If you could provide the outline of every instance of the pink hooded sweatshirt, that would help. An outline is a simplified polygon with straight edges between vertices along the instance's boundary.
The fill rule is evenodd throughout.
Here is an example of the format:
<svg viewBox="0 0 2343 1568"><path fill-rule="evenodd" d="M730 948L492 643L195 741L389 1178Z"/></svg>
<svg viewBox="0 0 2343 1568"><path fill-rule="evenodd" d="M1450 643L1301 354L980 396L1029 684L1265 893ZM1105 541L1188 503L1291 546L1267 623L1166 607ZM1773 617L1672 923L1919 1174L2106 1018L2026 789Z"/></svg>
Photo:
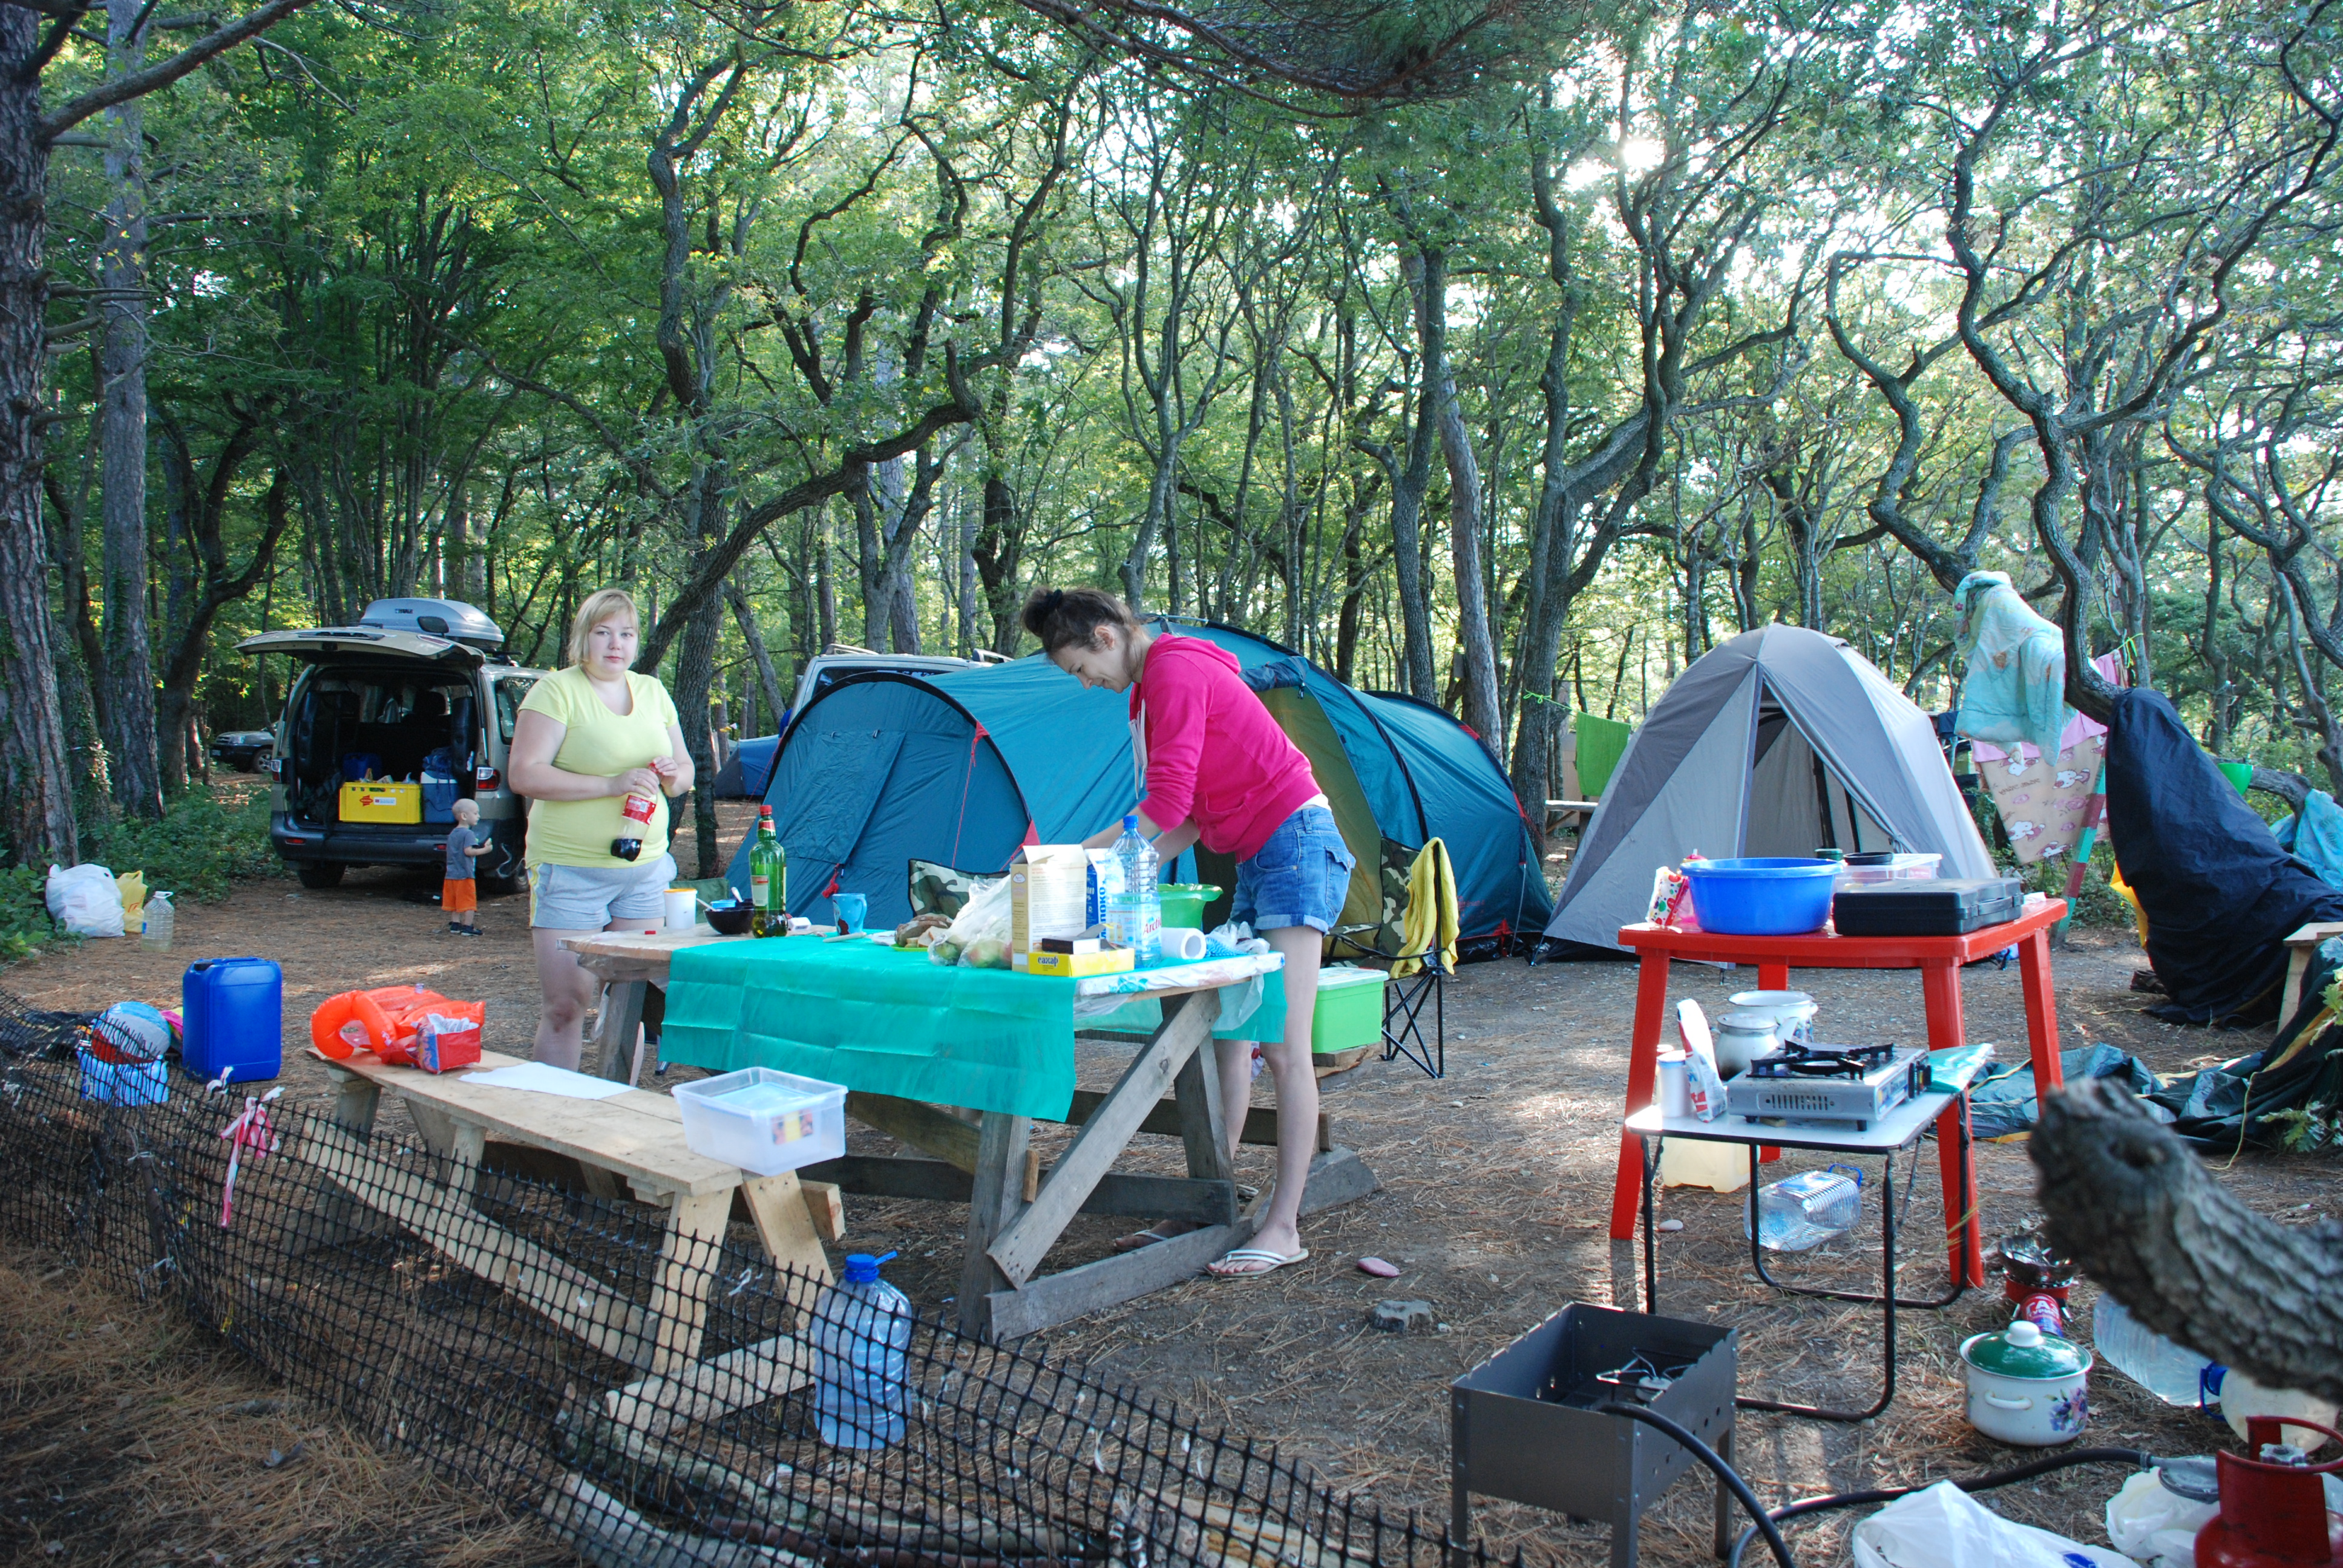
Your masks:
<svg viewBox="0 0 2343 1568"><path fill-rule="evenodd" d="M1169 829L1193 819L1204 847L1239 860L1251 859L1287 818L1321 792L1307 760L1242 679L1236 656L1204 639L1165 633L1156 635L1129 699L1133 735L1147 792L1139 808L1159 829Z"/></svg>

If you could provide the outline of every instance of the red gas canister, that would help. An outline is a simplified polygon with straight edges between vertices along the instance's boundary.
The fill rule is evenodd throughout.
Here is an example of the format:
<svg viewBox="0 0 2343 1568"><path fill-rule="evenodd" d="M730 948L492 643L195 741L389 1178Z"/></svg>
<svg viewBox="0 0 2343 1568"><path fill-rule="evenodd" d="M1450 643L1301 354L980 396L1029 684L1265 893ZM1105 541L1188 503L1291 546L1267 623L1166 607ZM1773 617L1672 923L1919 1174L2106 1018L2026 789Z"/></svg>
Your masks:
<svg viewBox="0 0 2343 1568"><path fill-rule="evenodd" d="M2283 1430L2288 1425L2308 1428L2343 1442L2343 1433L2305 1420L2256 1415L2247 1420L2248 1443L2259 1457L2248 1458L2223 1451L2217 1456L2220 1513L2199 1531L2195 1543L2196 1568L2343 1568L2343 1523L2327 1510L2321 1475L2343 1471L2343 1459L2312 1466L2298 1450L2282 1442Z"/></svg>

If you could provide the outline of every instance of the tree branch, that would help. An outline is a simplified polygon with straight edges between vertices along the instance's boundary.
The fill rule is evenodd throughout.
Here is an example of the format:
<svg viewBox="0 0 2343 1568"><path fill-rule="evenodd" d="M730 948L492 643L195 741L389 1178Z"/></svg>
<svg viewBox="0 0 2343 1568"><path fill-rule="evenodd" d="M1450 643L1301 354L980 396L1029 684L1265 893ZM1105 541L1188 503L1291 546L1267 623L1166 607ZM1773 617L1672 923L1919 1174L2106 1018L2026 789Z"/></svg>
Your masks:
<svg viewBox="0 0 2343 1568"><path fill-rule="evenodd" d="M271 0L236 21L219 27L171 57L144 70L113 80L72 100L42 121L39 134L44 144L96 113L171 85L216 56L256 36L307 5L313 0Z"/></svg>
<svg viewBox="0 0 2343 1568"><path fill-rule="evenodd" d="M2216 1181L2192 1151L2112 1082L2079 1081L2046 1100L2027 1150L2037 1170L2048 1241L2114 1295L2147 1327L2197 1352L2244 1370L2258 1382L2343 1402L2343 1222L2281 1226L2250 1210Z"/></svg>

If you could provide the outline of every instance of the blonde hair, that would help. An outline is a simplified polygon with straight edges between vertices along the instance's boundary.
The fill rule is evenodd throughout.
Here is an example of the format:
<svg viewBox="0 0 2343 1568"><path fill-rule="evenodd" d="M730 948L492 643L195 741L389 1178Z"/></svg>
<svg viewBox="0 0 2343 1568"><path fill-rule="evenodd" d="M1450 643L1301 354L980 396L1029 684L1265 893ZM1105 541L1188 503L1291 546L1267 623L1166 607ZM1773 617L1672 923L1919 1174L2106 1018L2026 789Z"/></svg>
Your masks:
<svg viewBox="0 0 2343 1568"><path fill-rule="evenodd" d="M628 590L613 587L599 589L590 595L581 603L571 622L567 641L565 662L569 665L583 663L587 637L594 628L622 614L636 619L639 631L641 618L636 603Z"/></svg>

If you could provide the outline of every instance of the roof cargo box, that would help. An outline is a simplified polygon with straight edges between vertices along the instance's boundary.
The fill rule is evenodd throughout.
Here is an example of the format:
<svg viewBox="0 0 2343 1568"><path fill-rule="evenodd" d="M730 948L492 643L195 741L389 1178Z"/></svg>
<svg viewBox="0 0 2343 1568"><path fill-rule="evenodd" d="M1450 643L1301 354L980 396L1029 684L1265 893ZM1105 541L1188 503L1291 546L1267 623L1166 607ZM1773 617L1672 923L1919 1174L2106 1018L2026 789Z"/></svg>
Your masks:
<svg viewBox="0 0 2343 1568"><path fill-rule="evenodd" d="M465 602L443 598L401 598L377 599L368 605L357 622L361 626L418 631L456 640L488 650L502 648L506 635L483 611Z"/></svg>

